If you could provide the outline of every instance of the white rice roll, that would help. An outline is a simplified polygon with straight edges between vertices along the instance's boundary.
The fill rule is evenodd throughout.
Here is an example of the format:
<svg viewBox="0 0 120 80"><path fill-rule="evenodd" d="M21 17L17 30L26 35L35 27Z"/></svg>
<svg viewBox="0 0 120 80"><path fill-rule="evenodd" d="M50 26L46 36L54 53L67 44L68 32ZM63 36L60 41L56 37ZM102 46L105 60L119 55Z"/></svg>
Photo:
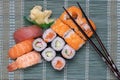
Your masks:
<svg viewBox="0 0 120 80"><path fill-rule="evenodd" d="M58 37L57 37L52 41L51 45L54 50L58 51L62 50L63 46L64 48L65 42L62 38Z"/></svg>
<svg viewBox="0 0 120 80"><path fill-rule="evenodd" d="M44 41L46 42L50 42L56 37L56 33L50 28L44 31L46 32L43 33L43 37L42 35Z"/></svg>
<svg viewBox="0 0 120 80"><path fill-rule="evenodd" d="M75 50L71 47L69 45L65 45L62 51L61 52L62 56L67 59L72 59L73 58L75 54Z"/></svg>
<svg viewBox="0 0 120 80"><path fill-rule="evenodd" d="M44 39L38 38L34 40L33 43L33 48L37 51L41 51L47 47L47 43L42 40Z"/></svg>
<svg viewBox="0 0 120 80"><path fill-rule="evenodd" d="M49 47L45 49L42 53L43 58L47 61L51 61L56 55L56 52L51 48Z"/></svg>
<svg viewBox="0 0 120 80"><path fill-rule="evenodd" d="M64 68L66 63L65 59L59 56L58 56L54 58L51 63L52 63L52 65L55 70L59 70L59 71L63 69Z"/></svg>

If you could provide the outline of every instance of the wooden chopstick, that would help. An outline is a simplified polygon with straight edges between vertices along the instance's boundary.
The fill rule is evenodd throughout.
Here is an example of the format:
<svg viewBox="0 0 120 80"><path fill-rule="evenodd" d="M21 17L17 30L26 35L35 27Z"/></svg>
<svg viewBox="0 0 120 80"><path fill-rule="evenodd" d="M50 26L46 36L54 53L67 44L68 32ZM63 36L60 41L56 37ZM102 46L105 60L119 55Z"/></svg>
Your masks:
<svg viewBox="0 0 120 80"><path fill-rule="evenodd" d="M63 7L63 8L69 16L71 19L82 33L85 37L87 40L88 38L88 40L91 45L100 56L103 60L108 66L117 78L120 80L120 76L118 72L116 70L114 66L112 66L110 62L104 54L103 56L103 54L97 47L94 43L87 35L77 23L72 17L68 11Z"/></svg>
<svg viewBox="0 0 120 80"><path fill-rule="evenodd" d="M88 18L83 10L78 2L77 3L78 5L83 14L85 18L88 23L88 24L90 27L96 38L96 39L100 45L105 54L106 57L108 57L108 59L111 63L113 67L114 66L117 72L120 74L120 73L117 67L112 59L104 45L96 32L93 28L92 25L91 25L89 20L88 19Z"/></svg>

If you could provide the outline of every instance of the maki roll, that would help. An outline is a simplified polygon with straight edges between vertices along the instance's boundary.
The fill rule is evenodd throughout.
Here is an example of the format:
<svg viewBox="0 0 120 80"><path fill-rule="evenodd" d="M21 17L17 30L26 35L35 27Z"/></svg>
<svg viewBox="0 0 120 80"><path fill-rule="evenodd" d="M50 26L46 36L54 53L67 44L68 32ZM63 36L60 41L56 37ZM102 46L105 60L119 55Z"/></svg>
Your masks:
<svg viewBox="0 0 120 80"><path fill-rule="evenodd" d="M63 39L59 37L57 37L52 41L51 45L54 50L58 51L62 50L63 46L64 48L65 43Z"/></svg>
<svg viewBox="0 0 120 80"><path fill-rule="evenodd" d="M45 49L42 53L43 58L47 61L51 61L56 55L56 52L51 48L49 47Z"/></svg>
<svg viewBox="0 0 120 80"><path fill-rule="evenodd" d="M55 70L59 70L59 71L63 69L65 66L66 62L64 58L58 56L54 58L51 63L52 63L52 65Z"/></svg>
<svg viewBox="0 0 120 80"><path fill-rule="evenodd" d="M33 43L33 48L37 51L41 51L47 47L47 44L42 40L44 39L38 38L34 40Z"/></svg>
<svg viewBox="0 0 120 80"><path fill-rule="evenodd" d="M75 50L71 47L69 45L65 45L61 53L64 58L68 59L72 59L73 58L75 54Z"/></svg>
<svg viewBox="0 0 120 80"><path fill-rule="evenodd" d="M50 28L46 30L43 34L43 36L42 36L44 41L46 42L50 42L56 37L56 33Z"/></svg>

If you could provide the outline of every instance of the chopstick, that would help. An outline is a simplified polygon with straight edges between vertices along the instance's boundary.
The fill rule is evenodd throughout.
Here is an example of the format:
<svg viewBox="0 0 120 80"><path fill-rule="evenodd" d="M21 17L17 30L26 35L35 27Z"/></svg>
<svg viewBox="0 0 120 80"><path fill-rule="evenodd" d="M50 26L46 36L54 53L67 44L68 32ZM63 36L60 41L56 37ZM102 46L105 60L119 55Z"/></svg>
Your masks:
<svg viewBox="0 0 120 80"><path fill-rule="evenodd" d="M69 16L71 19L82 33L85 37L87 40L88 38L88 40L91 45L99 55L108 66L117 78L120 80L120 76L118 72L116 70L114 66L112 66L110 62L104 54L103 56L103 54L97 47L94 43L87 35L77 23L66 9L63 7L63 8Z"/></svg>
<svg viewBox="0 0 120 80"><path fill-rule="evenodd" d="M85 18L88 23L88 24L90 27L96 38L96 39L100 45L105 54L106 57L108 57L108 59L111 63L112 67L113 65L114 67L119 74L120 74L120 73L117 67L112 59L104 45L96 32L93 28L92 25L91 25L89 20L88 19L88 18L83 10L78 2L77 1L78 6L82 12Z"/></svg>

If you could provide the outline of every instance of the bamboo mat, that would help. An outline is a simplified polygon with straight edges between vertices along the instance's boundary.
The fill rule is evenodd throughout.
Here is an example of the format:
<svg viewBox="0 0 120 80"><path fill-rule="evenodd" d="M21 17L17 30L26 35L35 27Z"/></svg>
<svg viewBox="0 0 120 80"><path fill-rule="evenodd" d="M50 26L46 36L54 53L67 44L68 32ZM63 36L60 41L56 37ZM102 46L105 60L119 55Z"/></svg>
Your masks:
<svg viewBox="0 0 120 80"><path fill-rule="evenodd" d="M68 60L65 68L61 71L56 71L51 67L50 63L44 61L42 62L44 63L33 66L26 69L19 70L12 72L8 72L6 68L8 64L12 62L12 60L8 59L7 56L8 49L15 44L12 36L14 31L18 28L25 25L29 25L23 18L24 15L28 15L31 8L35 5L39 5L43 6L43 9L51 9L53 12L52 18L58 18L61 14L63 11L62 5L63 6L67 7L72 5L76 5L76 1L80 2L80 3L82 7L86 13L95 23L97 27L97 32L105 45L110 53L110 54L115 62L119 69L120 71L120 1L114 0L0 0L0 80L117 80L106 65L101 59L99 56L93 49L89 44L88 41L77 53L73 60ZM93 35L92 39L96 42Z"/></svg>

